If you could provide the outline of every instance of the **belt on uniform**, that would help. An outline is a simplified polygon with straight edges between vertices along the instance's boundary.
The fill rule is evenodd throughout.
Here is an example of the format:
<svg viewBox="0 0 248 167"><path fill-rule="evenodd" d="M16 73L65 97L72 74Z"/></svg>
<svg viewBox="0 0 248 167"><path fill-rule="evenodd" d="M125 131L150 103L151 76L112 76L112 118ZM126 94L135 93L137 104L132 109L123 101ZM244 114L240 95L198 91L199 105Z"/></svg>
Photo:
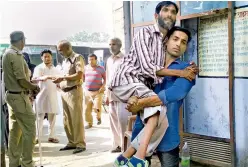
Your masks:
<svg viewBox="0 0 248 167"><path fill-rule="evenodd" d="M29 91L18 91L20 92L14 91L8 91L8 93L13 94L20 94L24 93L25 94L29 94Z"/></svg>
<svg viewBox="0 0 248 167"><path fill-rule="evenodd" d="M72 91L70 90L76 89L80 86L77 85L76 86L63 88L62 91L67 92Z"/></svg>

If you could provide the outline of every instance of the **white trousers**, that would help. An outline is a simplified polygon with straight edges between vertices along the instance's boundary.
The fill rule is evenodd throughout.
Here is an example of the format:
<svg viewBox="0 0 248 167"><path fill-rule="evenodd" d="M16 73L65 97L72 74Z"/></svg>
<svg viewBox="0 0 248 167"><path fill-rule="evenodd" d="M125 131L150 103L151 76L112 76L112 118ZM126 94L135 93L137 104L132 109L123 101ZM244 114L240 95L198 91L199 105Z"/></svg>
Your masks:
<svg viewBox="0 0 248 167"><path fill-rule="evenodd" d="M166 116L167 108L164 106L159 106L161 109L159 113L160 113L157 127L155 128L154 133L153 133L151 138L147 149L146 154L147 157L151 156L157 147L160 143L163 137L164 136L169 124L168 123L167 114ZM138 150L139 146L141 145L141 141L143 137L145 134L145 126L131 143L132 147ZM149 110L156 109L156 107L147 107L149 108L144 108L147 109L149 112Z"/></svg>
<svg viewBox="0 0 248 167"><path fill-rule="evenodd" d="M55 127L56 117L56 113L48 113L49 129L48 134L49 132L49 138L54 138L55 136ZM38 120L37 120L39 124L37 125L39 125L39 129L37 129L37 137L38 135L38 130L41 137L43 134L43 124L45 113L41 113L39 114L38 115Z"/></svg>
<svg viewBox="0 0 248 167"><path fill-rule="evenodd" d="M161 141L169 125L168 122L167 116L166 114L167 110L166 106L157 106L153 107L149 107L145 108L141 113L140 111L140 117L146 127L146 122L148 118L154 115L159 112L159 117L157 126L154 131L151 138L147 149L146 156L151 156ZM112 90L115 95L119 100L123 102L127 102L130 97L133 96L137 96L138 98L142 98L154 96L157 96L154 92L145 85L142 83L132 83L130 84L124 85L116 87L115 86ZM142 130L131 143L132 147L134 147L137 151L141 143L142 139L145 134L144 127Z"/></svg>
<svg viewBox="0 0 248 167"><path fill-rule="evenodd" d="M124 136L127 126L128 120L128 116L131 116L131 113L126 110L125 108L127 104L117 101L112 101L114 102L110 102L109 107L110 129L112 133L112 139L113 143L112 145L113 149L114 149L119 146L121 147L122 151L124 151Z"/></svg>

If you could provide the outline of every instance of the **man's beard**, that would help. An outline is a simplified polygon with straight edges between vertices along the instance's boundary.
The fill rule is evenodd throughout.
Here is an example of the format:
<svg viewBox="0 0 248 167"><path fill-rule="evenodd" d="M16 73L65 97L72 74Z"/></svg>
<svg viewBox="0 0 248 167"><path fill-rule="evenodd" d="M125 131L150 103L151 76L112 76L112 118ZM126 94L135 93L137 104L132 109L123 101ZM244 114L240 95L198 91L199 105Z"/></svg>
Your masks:
<svg viewBox="0 0 248 167"><path fill-rule="evenodd" d="M158 16L158 23L160 27L165 29L168 30L170 30L173 26L174 28L175 23L176 22L174 22L170 19L166 18L168 19L164 19L160 16Z"/></svg>
<svg viewBox="0 0 248 167"><path fill-rule="evenodd" d="M171 58L176 59L180 58L181 56L173 53L168 50L167 49L167 54L169 54Z"/></svg>
<svg viewBox="0 0 248 167"><path fill-rule="evenodd" d="M111 54L116 55L118 53L120 52L115 50L109 49Z"/></svg>

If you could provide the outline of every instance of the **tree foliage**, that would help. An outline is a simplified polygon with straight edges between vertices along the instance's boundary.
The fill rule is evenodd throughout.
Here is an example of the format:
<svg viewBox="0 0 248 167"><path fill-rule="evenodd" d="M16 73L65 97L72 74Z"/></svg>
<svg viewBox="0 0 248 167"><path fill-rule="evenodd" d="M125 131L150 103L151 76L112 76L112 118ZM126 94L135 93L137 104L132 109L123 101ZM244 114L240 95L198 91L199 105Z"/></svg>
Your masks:
<svg viewBox="0 0 248 167"><path fill-rule="evenodd" d="M110 37L110 35L106 33L102 32L99 32L89 33L85 31L80 31L82 32L79 32L74 35L71 35L73 36L66 38L71 42L88 42L103 43L108 42L108 41Z"/></svg>

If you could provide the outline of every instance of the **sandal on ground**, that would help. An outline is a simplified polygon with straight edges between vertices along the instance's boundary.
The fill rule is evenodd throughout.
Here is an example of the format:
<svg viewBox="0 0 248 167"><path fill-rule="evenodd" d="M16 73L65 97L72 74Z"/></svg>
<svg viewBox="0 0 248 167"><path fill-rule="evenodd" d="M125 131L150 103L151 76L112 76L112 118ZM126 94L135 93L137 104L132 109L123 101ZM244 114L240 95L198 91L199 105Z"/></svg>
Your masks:
<svg viewBox="0 0 248 167"><path fill-rule="evenodd" d="M49 137L48 142L55 143L59 143L59 140L55 138L50 138Z"/></svg>

